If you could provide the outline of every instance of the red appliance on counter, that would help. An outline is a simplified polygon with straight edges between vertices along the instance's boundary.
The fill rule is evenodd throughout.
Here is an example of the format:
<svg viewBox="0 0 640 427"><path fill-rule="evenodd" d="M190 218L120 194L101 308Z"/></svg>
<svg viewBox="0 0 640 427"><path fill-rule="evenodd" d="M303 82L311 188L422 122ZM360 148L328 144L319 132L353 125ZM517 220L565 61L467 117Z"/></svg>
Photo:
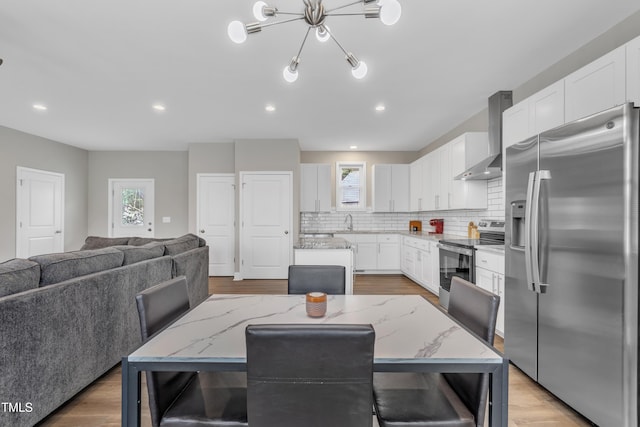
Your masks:
<svg viewBox="0 0 640 427"><path fill-rule="evenodd" d="M435 227L434 231L430 231L429 234L443 234L444 224L444 219L432 219L428 222L431 226Z"/></svg>

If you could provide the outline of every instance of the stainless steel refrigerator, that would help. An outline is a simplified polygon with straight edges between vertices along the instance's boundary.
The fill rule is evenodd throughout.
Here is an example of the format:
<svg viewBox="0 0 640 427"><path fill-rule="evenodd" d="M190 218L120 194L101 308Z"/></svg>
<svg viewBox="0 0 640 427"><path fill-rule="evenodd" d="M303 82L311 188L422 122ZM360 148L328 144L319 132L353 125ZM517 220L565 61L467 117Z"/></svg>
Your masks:
<svg viewBox="0 0 640 427"><path fill-rule="evenodd" d="M505 354L515 365L559 398L599 426L638 426L638 166L639 112L630 103L562 126L506 148L505 197L506 220L505 319Z"/></svg>

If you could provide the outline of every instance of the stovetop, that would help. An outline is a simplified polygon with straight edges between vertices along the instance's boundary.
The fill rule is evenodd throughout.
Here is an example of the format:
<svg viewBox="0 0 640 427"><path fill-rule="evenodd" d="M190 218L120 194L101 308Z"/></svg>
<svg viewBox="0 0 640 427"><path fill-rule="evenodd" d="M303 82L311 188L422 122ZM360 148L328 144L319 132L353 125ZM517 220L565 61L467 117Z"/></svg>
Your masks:
<svg viewBox="0 0 640 427"><path fill-rule="evenodd" d="M494 246L504 245L504 238L505 234L504 230L504 221L498 220L480 220L478 223L478 230L481 238L473 239L461 237L459 238L449 238L440 240L440 243L467 248L473 248L477 246L493 245Z"/></svg>

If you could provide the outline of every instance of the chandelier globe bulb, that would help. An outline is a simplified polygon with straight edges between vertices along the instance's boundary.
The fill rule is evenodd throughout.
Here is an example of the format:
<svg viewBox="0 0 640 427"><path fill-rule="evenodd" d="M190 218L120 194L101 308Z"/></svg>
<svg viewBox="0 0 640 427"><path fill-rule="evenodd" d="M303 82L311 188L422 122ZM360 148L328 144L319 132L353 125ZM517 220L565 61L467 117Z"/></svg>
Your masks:
<svg viewBox="0 0 640 427"><path fill-rule="evenodd" d="M245 42L247 38L247 33L245 25L239 21L232 21L228 26L227 30L229 38L235 43L240 44Z"/></svg>
<svg viewBox="0 0 640 427"><path fill-rule="evenodd" d="M367 64L363 61L358 61L358 63L356 66L352 67L352 71L351 71L354 78L358 79L362 79L367 75L368 69Z"/></svg>
<svg viewBox="0 0 640 427"><path fill-rule="evenodd" d="M253 9L253 14L256 19L261 22L265 22L268 18L264 13L264 7L268 6L267 5L266 2L262 1L258 1L254 4Z"/></svg>
<svg viewBox="0 0 640 427"><path fill-rule="evenodd" d="M401 16L402 10L401 6L398 0L380 0L379 3L381 7L380 12L380 19L382 23L389 26L397 23Z"/></svg>
<svg viewBox="0 0 640 427"><path fill-rule="evenodd" d="M296 70L291 70L291 66L286 66L283 71L283 77L288 83L292 83L296 81L298 78L298 71Z"/></svg>

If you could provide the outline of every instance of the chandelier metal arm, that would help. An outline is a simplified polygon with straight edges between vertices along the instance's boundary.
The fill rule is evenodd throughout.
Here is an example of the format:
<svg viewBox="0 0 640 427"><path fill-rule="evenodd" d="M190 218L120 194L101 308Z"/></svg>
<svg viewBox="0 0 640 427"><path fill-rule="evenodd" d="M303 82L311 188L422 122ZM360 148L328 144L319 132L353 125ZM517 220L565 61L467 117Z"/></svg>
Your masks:
<svg viewBox="0 0 640 427"><path fill-rule="evenodd" d="M311 27L309 27L306 32L304 38L296 56L298 59L299 60L301 53L306 42L309 34L311 30Z"/></svg>
<svg viewBox="0 0 640 427"><path fill-rule="evenodd" d="M331 39L333 40L346 56L350 55L349 54L339 42L335 37L331 31L326 27L325 28L325 29L330 36Z"/></svg>
<svg viewBox="0 0 640 427"><path fill-rule="evenodd" d="M287 19L287 20L272 22L264 23L259 23L260 28L264 28L281 24L302 20L304 19L304 16L300 16L296 18Z"/></svg>

